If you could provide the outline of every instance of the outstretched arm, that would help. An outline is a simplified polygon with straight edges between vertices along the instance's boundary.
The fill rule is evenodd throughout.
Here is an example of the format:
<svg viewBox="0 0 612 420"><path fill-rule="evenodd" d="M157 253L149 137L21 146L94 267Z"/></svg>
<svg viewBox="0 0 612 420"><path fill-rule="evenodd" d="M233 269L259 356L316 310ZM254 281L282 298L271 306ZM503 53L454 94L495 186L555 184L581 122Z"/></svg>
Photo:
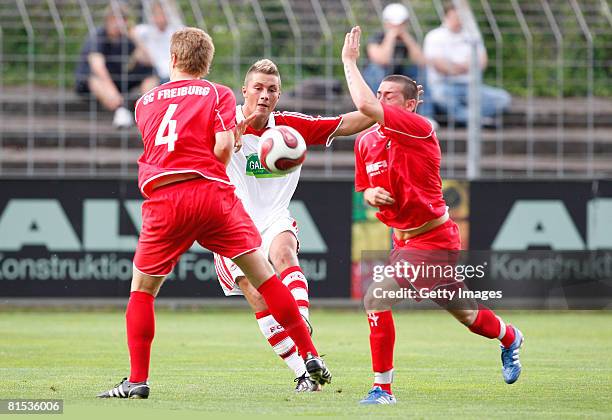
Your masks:
<svg viewBox="0 0 612 420"><path fill-rule="evenodd" d="M346 79L352 100L359 111L366 116L375 121L382 124L384 123L384 114L382 106L372 92L364 80L357 66L357 60L359 56L359 42L361 34L360 26L352 27L351 32L346 34L344 45L342 51L342 59L344 66L344 70Z"/></svg>
<svg viewBox="0 0 612 420"><path fill-rule="evenodd" d="M343 115L342 114L343 119L342 122L338 128L330 137L349 136L358 133L372 126L375 122L374 120L358 111L354 111ZM421 98L424 93L422 85L418 85L418 101L417 106L424 102Z"/></svg>
<svg viewBox="0 0 612 420"><path fill-rule="evenodd" d="M332 135L332 137L343 136L349 136L360 132L372 126L375 121L358 111L354 111L349 113L341 115L343 116L342 122L335 132Z"/></svg>

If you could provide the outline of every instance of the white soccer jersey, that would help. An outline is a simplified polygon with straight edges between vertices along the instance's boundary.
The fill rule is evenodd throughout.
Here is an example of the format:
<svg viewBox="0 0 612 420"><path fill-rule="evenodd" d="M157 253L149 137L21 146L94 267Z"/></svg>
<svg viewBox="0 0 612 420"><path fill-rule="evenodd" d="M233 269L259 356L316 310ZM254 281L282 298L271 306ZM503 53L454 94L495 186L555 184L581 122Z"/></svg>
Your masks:
<svg viewBox="0 0 612 420"><path fill-rule="evenodd" d="M298 184L301 168L295 171L285 175L272 174L263 167L257 154L260 137L267 128L279 125L287 125L297 130L304 138L307 145L324 144L328 147L333 140L331 136L341 124L342 117L314 117L292 112L273 112L270 116L267 127L262 130L258 130L248 127L242 137L242 149L234 154L227 168L227 173L231 181L236 187L236 194L241 200L247 212L251 217L260 232L264 230L281 217L289 217L288 206ZM238 122L246 119L239 104L236 111L236 117Z"/></svg>

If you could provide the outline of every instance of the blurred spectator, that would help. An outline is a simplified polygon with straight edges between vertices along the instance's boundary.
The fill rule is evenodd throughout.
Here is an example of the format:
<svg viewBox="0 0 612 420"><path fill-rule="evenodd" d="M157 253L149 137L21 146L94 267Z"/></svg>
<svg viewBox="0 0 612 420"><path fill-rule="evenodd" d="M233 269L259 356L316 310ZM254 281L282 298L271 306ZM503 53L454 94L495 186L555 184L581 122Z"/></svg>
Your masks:
<svg viewBox="0 0 612 420"><path fill-rule="evenodd" d="M117 2L111 2L105 13L104 25L96 29L96 34L88 39L82 48L80 61L76 70L76 87L77 93L88 96L92 93L105 108L114 112L113 125L119 128L129 127L134 123L132 114L127 108L127 95L132 88L139 87L142 94L158 85L158 80L148 62L147 54L136 46L129 35L129 11L125 5Z"/></svg>
<svg viewBox="0 0 612 420"><path fill-rule="evenodd" d="M174 32L184 26L180 20L176 12L168 2L164 2L157 0L144 2L144 6L146 23L137 25L134 29L134 34L135 38L146 51L155 70L162 83L169 81L170 43L172 35Z"/></svg>
<svg viewBox="0 0 612 420"><path fill-rule="evenodd" d="M468 96L469 74L471 51L470 35L463 29L459 14L452 3L447 3L444 8L445 15L442 26L429 32L426 36L424 42L424 52L428 65L428 86L435 105L448 114L450 120L460 125L465 125L467 121L468 109ZM481 113L483 125L493 125L494 117L507 109L511 101L510 95L505 90L481 84ZM479 65L479 71L483 71L487 65L487 53L481 38L478 42Z"/></svg>
<svg viewBox="0 0 612 420"><path fill-rule="evenodd" d="M424 103L419 106L419 113L429 118L433 117L433 104L428 98L429 92L426 86L425 67L426 62L422 49L409 32L408 24L409 12L404 5L397 3L391 3L385 7L382 14L384 31L380 31L371 36L367 42L367 51L368 63L363 72L364 79L375 94L383 78L391 74L398 74L407 76L424 86L425 96Z"/></svg>

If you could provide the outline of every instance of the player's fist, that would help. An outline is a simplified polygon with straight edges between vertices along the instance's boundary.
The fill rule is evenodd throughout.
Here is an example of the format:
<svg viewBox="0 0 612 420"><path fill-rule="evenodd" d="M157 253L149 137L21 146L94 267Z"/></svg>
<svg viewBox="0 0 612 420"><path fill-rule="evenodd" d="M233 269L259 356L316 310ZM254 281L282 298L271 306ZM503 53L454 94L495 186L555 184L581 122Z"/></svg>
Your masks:
<svg viewBox="0 0 612 420"><path fill-rule="evenodd" d="M344 44L342 50L342 58L343 62L350 61L357 61L359 56L360 42L361 30L359 26L356 26L351 29L351 31L345 35L345 39Z"/></svg>
<svg viewBox="0 0 612 420"><path fill-rule="evenodd" d="M374 188L369 188L364 191L364 198L368 204L374 207L379 207L383 205L392 205L395 201L391 195L388 191L381 187L376 187Z"/></svg>

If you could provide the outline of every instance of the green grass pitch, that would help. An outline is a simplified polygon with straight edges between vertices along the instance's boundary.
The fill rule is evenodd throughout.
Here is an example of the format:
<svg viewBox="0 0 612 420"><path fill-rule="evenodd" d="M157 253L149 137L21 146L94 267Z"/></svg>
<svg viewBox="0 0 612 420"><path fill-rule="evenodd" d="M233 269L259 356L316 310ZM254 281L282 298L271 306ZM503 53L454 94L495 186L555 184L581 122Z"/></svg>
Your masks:
<svg viewBox="0 0 612 420"><path fill-rule="evenodd" d="M124 316L122 312L0 312L0 398L62 398L65 403L64 418L156 418L220 417L265 417L316 416L396 418L492 418L530 418L537 417L576 418L591 417L610 418L612 414L612 312L505 312L500 315L521 328L527 339L522 355L523 373L516 385L506 385L501 378L498 342L473 335L448 315L438 311L402 311L395 314L397 330L394 391L398 400L397 406L360 407L356 402L368 392L371 380L367 322L364 315L356 311L316 310L312 312L316 343L334 374L333 383L320 393L294 394L292 374L264 341L251 313L234 309L196 312L158 311L156 334L152 353L151 394L149 400L96 400L95 394L111 387L128 373L128 360L124 334Z"/></svg>

